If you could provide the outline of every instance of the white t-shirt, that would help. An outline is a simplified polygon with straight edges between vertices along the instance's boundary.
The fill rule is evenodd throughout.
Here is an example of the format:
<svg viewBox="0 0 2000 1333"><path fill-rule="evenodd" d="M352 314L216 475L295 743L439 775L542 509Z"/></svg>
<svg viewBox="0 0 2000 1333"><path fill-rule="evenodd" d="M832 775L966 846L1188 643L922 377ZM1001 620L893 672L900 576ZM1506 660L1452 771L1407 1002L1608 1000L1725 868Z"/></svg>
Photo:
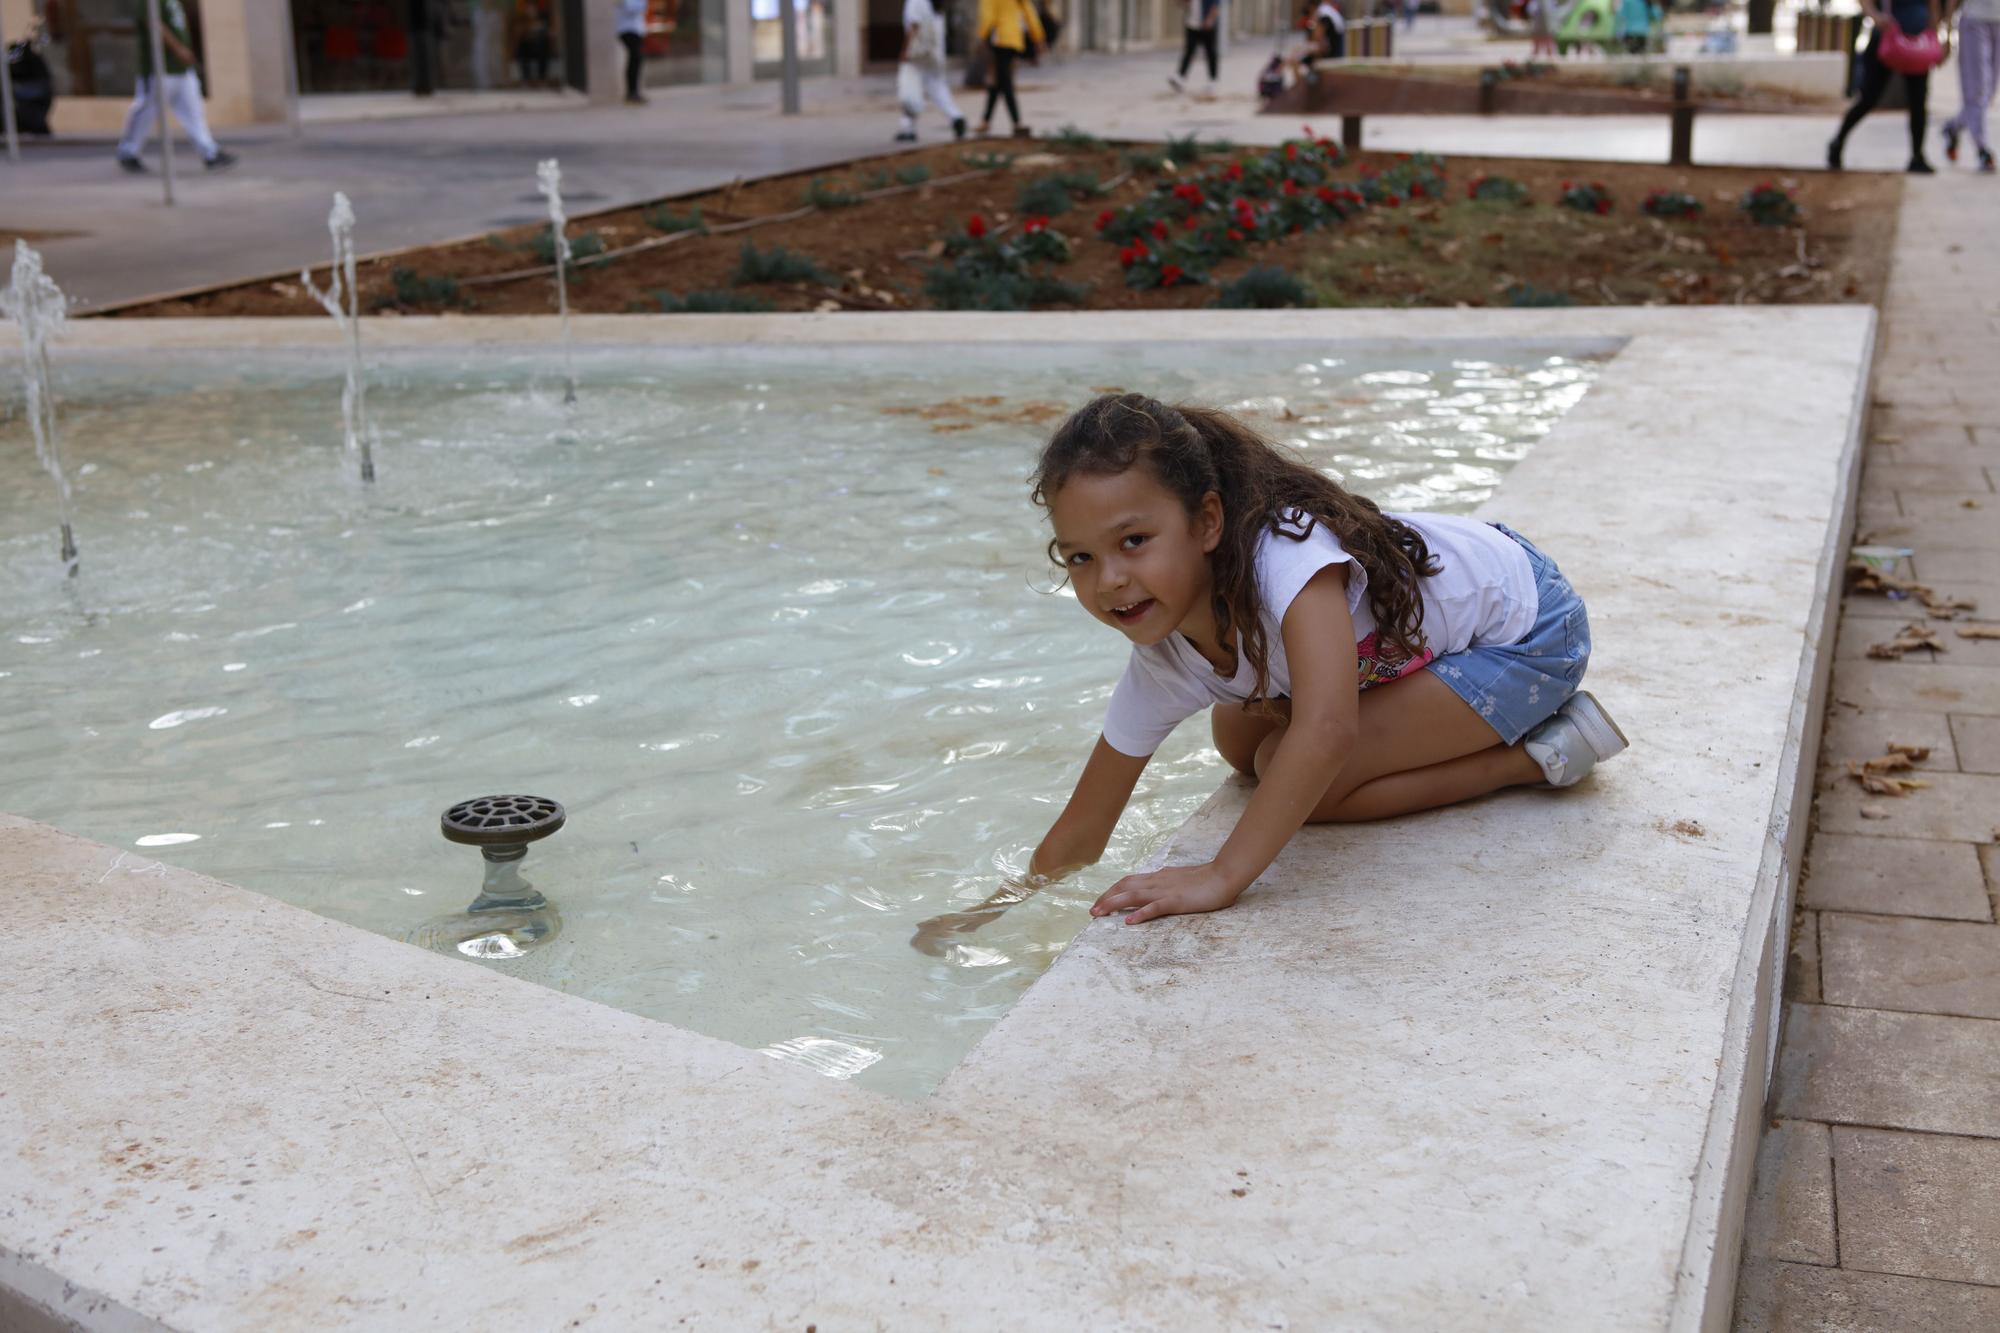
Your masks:
<svg viewBox="0 0 2000 1333"><path fill-rule="evenodd" d="M1323 18L1330 22L1335 32L1344 34L1347 27L1343 12L1330 0L1322 0L1315 11L1314 16L1316 21Z"/></svg>
<svg viewBox="0 0 2000 1333"><path fill-rule="evenodd" d="M910 40L909 49L905 58L912 63L930 63L940 61L945 50L945 18L933 6L930 0L906 0L902 21L906 31L914 26L918 30Z"/></svg>
<svg viewBox="0 0 2000 1333"><path fill-rule="evenodd" d="M1256 576L1267 649L1267 697L1289 696L1292 682L1281 629L1283 617L1304 585L1325 566L1346 563L1348 605L1357 637L1356 664L1362 690L1402 678L1436 658L1477 646L1518 643L1532 630L1538 610L1538 595L1528 553L1515 541L1486 523L1454 515L1392 514L1424 536L1438 571L1419 582L1424 611L1417 655L1407 657L1381 639L1367 594L1365 573L1324 523L1310 523L1294 512L1277 531L1263 533L1256 552ZM1151 755L1181 720L1215 703L1247 701L1256 683L1254 668L1239 650L1235 675L1227 680L1177 631L1157 646L1135 646L1108 706L1102 735L1113 748L1132 757Z"/></svg>
<svg viewBox="0 0 2000 1333"><path fill-rule="evenodd" d="M614 29L617 35L636 35L642 37L646 35L648 5L647 0L620 0Z"/></svg>
<svg viewBox="0 0 2000 1333"><path fill-rule="evenodd" d="M1991 23L2000 22L2000 0L1966 0L1959 11L1961 18L1969 18Z"/></svg>

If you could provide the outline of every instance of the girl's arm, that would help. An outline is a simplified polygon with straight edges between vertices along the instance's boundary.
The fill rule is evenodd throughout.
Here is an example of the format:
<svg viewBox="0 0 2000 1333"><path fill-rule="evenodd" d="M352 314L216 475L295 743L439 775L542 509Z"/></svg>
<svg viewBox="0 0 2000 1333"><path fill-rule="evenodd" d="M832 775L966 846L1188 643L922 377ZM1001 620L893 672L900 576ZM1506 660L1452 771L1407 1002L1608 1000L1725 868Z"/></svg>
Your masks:
<svg viewBox="0 0 2000 1333"><path fill-rule="evenodd" d="M1212 862L1124 877L1092 905L1093 916L1136 907L1125 919L1129 925L1167 914L1214 911L1232 905L1298 831L1331 786L1351 750L1358 726L1359 693L1352 646L1357 641L1347 604L1345 567L1337 565L1320 570L1302 589L1286 612L1281 628L1292 675L1292 714L1242 816Z"/></svg>
<svg viewBox="0 0 2000 1333"><path fill-rule="evenodd" d="M938 915L919 924L911 944L924 953L941 954L952 944L951 936L976 929L1071 872L1099 860L1150 756L1130 757L1112 747L1100 736L1066 807L1032 854L1027 875L1003 884L992 896L972 908Z"/></svg>

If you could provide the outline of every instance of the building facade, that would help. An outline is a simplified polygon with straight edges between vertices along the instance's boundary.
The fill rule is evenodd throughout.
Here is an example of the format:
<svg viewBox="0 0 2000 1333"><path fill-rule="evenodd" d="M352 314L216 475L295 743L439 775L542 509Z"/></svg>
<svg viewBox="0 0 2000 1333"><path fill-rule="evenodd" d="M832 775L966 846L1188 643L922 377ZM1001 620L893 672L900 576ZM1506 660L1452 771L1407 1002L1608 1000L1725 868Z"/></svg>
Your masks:
<svg viewBox="0 0 2000 1333"><path fill-rule="evenodd" d="M617 0L181 0L202 59L210 122L224 127L286 120L291 70L302 96L580 93L597 103L621 97L623 52L615 35ZM0 29L10 41L37 32L56 82L56 133L100 133L118 128L132 94L145 0L0 0ZM782 66L781 0L648 0L645 84L745 84L779 78ZM803 77L859 74L867 67L893 62L900 48L902 0L796 0L793 11ZM1178 46L1185 0L1056 0L1044 6L1061 20L1058 50L1111 51ZM1231 41L1264 40L1291 21L1292 0L1225 0ZM978 0L944 0L950 17L951 51L962 54L973 32Z"/></svg>

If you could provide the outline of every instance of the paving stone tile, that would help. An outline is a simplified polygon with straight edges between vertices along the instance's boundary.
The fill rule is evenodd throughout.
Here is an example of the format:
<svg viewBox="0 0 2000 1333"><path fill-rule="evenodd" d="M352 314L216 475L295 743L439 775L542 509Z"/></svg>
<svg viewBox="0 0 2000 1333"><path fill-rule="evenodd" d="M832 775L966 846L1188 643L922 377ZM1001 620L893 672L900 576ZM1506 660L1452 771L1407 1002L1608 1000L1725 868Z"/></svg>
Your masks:
<svg viewBox="0 0 2000 1333"><path fill-rule="evenodd" d="M1992 840L2000 823L2000 775L1953 773L1930 771L1918 777L1932 786L1900 797L1867 794L1852 780L1842 780L1819 794L1816 803L1818 828L1824 832L1979 843ZM1859 810L1865 805L1872 813L1863 816Z"/></svg>
<svg viewBox="0 0 2000 1333"><path fill-rule="evenodd" d="M1869 916L1830 912L1819 916L1824 1002L1831 1005L2000 1019L2000 925L1965 922L1945 922L1902 916Z"/></svg>
<svg viewBox="0 0 2000 1333"><path fill-rule="evenodd" d="M1860 711L1838 705L1829 711L1823 736L1821 764L1838 771L1848 759L1867 759L1885 754L1890 743L1930 747L1930 756L1917 762L1917 768L1956 772L1959 768L1953 737L1946 714L1893 709L1871 709Z"/></svg>
<svg viewBox="0 0 2000 1333"><path fill-rule="evenodd" d="M1915 492L1899 498L1898 507L1900 514L1913 519L1963 518L2000 527L2000 501L1978 496L1957 496ZM1966 503L1967 499L1973 501L1969 507Z"/></svg>
<svg viewBox="0 0 2000 1333"><path fill-rule="evenodd" d="M1832 1130L1842 1265L1847 1268L1958 1282L2000 1284L2000 1189L2000 1140L1837 1127Z"/></svg>
<svg viewBox="0 0 2000 1333"><path fill-rule="evenodd" d="M1737 1333L1989 1333L2000 1326L2000 1288L1765 1260L1745 1263L1739 1286L1734 1327Z"/></svg>
<svg viewBox="0 0 2000 1333"><path fill-rule="evenodd" d="M1932 465L1961 465L1989 469L2000 462L2000 449L1974 444L1963 427L1932 431L1915 437L1904 437L1893 443L1875 443L1868 446L1864 460L1872 466L1900 467L1913 464Z"/></svg>
<svg viewBox="0 0 2000 1333"><path fill-rule="evenodd" d="M1966 550L2000 551L2000 520L1985 511L1958 510L1954 513L1912 517L1894 509L1872 506L1858 510L1855 544L1899 545L1921 551L1928 545L1951 546Z"/></svg>
<svg viewBox="0 0 2000 1333"><path fill-rule="evenodd" d="M1995 920L2000 922L2000 845L1989 844L1978 847L1978 854L1986 883L1986 887Z"/></svg>
<svg viewBox="0 0 2000 1333"><path fill-rule="evenodd" d="M1745 1257L1831 1265L1838 1262L1835 1241L1831 1144L1827 1125L1810 1122L1779 1120L1765 1133L1759 1147L1754 1185L1745 1226Z"/></svg>
<svg viewBox="0 0 2000 1333"><path fill-rule="evenodd" d="M1807 854L1807 872L1800 896L1801 905L1813 910L1927 917L1980 922L1991 921L1990 904L1978 858L1971 844L1835 834L1822 831L1814 837Z"/></svg>
<svg viewBox="0 0 2000 1333"><path fill-rule="evenodd" d="M1993 492L1986 467L1970 464L1916 463L1903 464L1867 462L1864 477L1869 485L1889 487L1900 493L1916 491L1983 497Z"/></svg>
<svg viewBox="0 0 2000 1333"><path fill-rule="evenodd" d="M1992 774L2000 773L2000 718L1963 715L1948 719L1959 769L1969 773Z"/></svg>
<svg viewBox="0 0 2000 1333"><path fill-rule="evenodd" d="M1777 1117L2000 1138L2000 1021L1794 1003L1787 1007L1787 1026L1774 1088L1772 1111Z"/></svg>
<svg viewBox="0 0 2000 1333"><path fill-rule="evenodd" d="M1867 709L1893 709L2000 716L2000 672L1946 661L1924 664L1889 661L1836 661L1832 676L1832 696Z"/></svg>
<svg viewBox="0 0 2000 1333"><path fill-rule="evenodd" d="M1820 958L1818 939L1818 913L1810 911L1796 912L1791 936L1783 988L1784 999L1819 1004L1822 1000Z"/></svg>
<svg viewBox="0 0 2000 1333"><path fill-rule="evenodd" d="M2000 551L1956 548L1940 542L1933 544L1919 544L1915 548L1916 553L1911 562L1917 579L1943 591L1945 585L1959 582L2000 583Z"/></svg>

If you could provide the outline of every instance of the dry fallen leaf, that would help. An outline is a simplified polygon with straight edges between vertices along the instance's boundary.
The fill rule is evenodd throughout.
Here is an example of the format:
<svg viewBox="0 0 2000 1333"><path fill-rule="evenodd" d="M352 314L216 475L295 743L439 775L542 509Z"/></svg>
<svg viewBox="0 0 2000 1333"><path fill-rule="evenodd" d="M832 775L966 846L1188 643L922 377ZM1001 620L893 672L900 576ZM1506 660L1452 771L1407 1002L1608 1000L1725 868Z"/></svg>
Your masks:
<svg viewBox="0 0 2000 1333"><path fill-rule="evenodd" d="M1976 510L1982 507L1979 501L1970 498L1962 499L1960 503L1963 508Z"/></svg>
<svg viewBox="0 0 2000 1333"><path fill-rule="evenodd" d="M1878 805L1864 803L1858 807L1858 814L1865 819L1885 819L1890 817L1890 811L1885 807Z"/></svg>
<svg viewBox="0 0 2000 1333"><path fill-rule="evenodd" d="M1887 747L1888 752L1893 755L1906 756L1917 763L1929 758L1933 747L1890 742Z"/></svg>
<svg viewBox="0 0 2000 1333"><path fill-rule="evenodd" d="M1870 794L1897 797L1930 787L1930 782L1919 779L1888 776L1889 771L1911 767L1910 758L1902 755L1892 755L1864 762L1848 761L1848 773Z"/></svg>
<svg viewBox="0 0 2000 1333"><path fill-rule="evenodd" d="M1899 630L1896 638L1890 641L1871 644L1867 650L1867 656L1876 659L1900 659L1905 653L1922 648L1929 648L1939 651L1947 651L1946 645L1939 639L1935 631L1922 624L1910 623Z"/></svg>
<svg viewBox="0 0 2000 1333"><path fill-rule="evenodd" d="M1985 640L1991 640L2000 639L2000 626L1988 625L1961 626L1957 630L1958 637L1966 639Z"/></svg>

